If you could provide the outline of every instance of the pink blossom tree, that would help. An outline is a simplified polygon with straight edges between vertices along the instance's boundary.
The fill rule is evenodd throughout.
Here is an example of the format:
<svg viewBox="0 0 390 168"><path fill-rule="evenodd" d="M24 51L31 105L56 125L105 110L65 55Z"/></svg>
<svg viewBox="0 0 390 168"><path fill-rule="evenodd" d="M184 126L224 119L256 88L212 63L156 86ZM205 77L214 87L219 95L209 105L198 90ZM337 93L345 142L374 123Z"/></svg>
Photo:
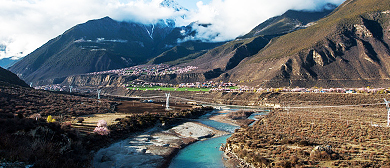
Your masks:
<svg viewBox="0 0 390 168"><path fill-rule="evenodd" d="M99 120L97 124L97 126L94 130L94 132L100 135L107 135L111 132L110 131L107 127L107 122L104 120Z"/></svg>

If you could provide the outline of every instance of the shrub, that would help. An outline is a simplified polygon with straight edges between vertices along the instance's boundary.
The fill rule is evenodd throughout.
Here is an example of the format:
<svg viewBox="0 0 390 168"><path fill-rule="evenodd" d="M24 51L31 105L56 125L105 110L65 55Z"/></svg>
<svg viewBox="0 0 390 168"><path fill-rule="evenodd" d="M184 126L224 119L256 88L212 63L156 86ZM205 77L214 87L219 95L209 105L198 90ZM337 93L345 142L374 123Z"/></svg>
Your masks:
<svg viewBox="0 0 390 168"><path fill-rule="evenodd" d="M47 118L47 122L50 123L57 121L51 117L53 116L49 115Z"/></svg>
<svg viewBox="0 0 390 168"><path fill-rule="evenodd" d="M78 118L77 119L77 123L82 123L84 120L84 118L80 117Z"/></svg>

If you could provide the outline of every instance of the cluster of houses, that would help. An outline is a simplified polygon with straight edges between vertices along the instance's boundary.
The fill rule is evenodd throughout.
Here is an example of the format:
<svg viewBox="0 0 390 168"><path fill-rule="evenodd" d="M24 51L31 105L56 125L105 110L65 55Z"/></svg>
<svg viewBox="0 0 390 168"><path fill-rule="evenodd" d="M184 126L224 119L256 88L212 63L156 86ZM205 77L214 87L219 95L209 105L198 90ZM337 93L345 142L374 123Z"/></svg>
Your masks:
<svg viewBox="0 0 390 168"><path fill-rule="evenodd" d="M194 70L198 68L199 67L192 66L188 66L182 67L174 66L172 67L168 65L164 64L161 64L157 65L142 65L136 66L120 69L105 71L98 72L88 73L88 75L111 74L117 74L121 76L136 76L145 75L156 76L160 76L168 74L181 74L189 72Z"/></svg>
<svg viewBox="0 0 390 168"><path fill-rule="evenodd" d="M70 92L70 90L75 91L77 91L77 88L75 87L69 86L58 84L52 84L52 85L36 86L33 88L41 90L57 91L63 91Z"/></svg>
<svg viewBox="0 0 390 168"><path fill-rule="evenodd" d="M289 92L306 93L304 92L311 93L368 93L385 94L390 93L390 88L372 88L368 87L358 88L316 88L318 87L310 88L256 88L243 85L238 85L234 83L228 82L220 82L210 81L204 82L186 83L182 83L177 85L165 83L160 83L140 81L134 81L123 86L125 87L163 87L186 88L211 88L210 92ZM80 88L76 87L63 85L59 84L50 85L38 86L34 87L36 89L55 91L63 91L70 92L70 91L77 92L81 92ZM89 90L87 91L83 89L82 92L93 92L93 90Z"/></svg>
<svg viewBox="0 0 390 168"><path fill-rule="evenodd" d="M381 94L390 93L390 88L372 88L368 87L358 88L315 88L317 87L311 88L257 88L239 85L238 87L233 89L224 87L220 87L212 89L211 91L235 92L299 92L304 93L302 92L319 93L376 93Z"/></svg>
<svg viewBox="0 0 390 168"><path fill-rule="evenodd" d="M222 82L206 81L208 82L204 82L186 83L182 83L177 86L180 88L218 88L223 87L221 88L230 87L236 87L237 85L237 84L229 82L228 83Z"/></svg>
<svg viewBox="0 0 390 168"><path fill-rule="evenodd" d="M175 85L166 83L158 83L152 82L138 81L134 81L128 84L125 84L124 87L175 87Z"/></svg>
<svg viewBox="0 0 390 168"><path fill-rule="evenodd" d="M130 83L125 85L125 87L166 87L185 88L216 88L223 87L223 88L227 87L232 88L230 87L235 87L238 86L234 83L228 82L229 83L221 82L217 82L211 81L203 82L187 83L183 83L176 85L165 83L143 82L145 81L134 81Z"/></svg>

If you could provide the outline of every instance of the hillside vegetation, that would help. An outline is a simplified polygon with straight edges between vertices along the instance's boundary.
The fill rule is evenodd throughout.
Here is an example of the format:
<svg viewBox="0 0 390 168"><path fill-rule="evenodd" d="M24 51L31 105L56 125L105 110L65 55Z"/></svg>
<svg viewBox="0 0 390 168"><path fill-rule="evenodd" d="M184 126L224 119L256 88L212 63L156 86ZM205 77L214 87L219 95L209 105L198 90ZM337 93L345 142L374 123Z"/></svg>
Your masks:
<svg viewBox="0 0 390 168"><path fill-rule="evenodd" d="M20 78L16 76L16 75L9 71L0 67L0 86L3 85L16 85L28 87L28 86L23 80L19 79Z"/></svg>

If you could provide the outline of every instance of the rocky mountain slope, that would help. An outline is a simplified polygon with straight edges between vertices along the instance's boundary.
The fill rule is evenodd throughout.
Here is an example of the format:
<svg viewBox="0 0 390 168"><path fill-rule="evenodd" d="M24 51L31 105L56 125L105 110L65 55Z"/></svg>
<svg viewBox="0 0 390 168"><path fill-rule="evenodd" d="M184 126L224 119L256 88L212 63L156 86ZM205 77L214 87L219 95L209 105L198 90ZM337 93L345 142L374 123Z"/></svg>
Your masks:
<svg viewBox="0 0 390 168"><path fill-rule="evenodd" d="M200 67L196 73L203 73L206 79L219 78L223 80L230 80L229 73L227 73L236 67L243 60L256 54L266 46L274 38L293 31L306 28L306 25L312 22L320 19L332 12L335 7L329 4L321 11L303 11L289 10L282 15L271 18L255 27L252 31L245 35L225 44L215 48L209 51L198 58L184 65L191 65Z"/></svg>
<svg viewBox="0 0 390 168"><path fill-rule="evenodd" d="M282 15L271 18L260 24L253 29L247 34L238 38L241 39L255 37L261 35L281 35L289 33L297 30L306 28L312 25L316 21L323 18L332 12L337 6L330 4L326 4L321 10L317 11L305 11L289 10Z"/></svg>
<svg viewBox="0 0 390 168"><path fill-rule="evenodd" d="M319 21L314 25L306 29L293 32L272 40L263 50L240 63L236 68L229 72L229 79L254 85L278 87L283 86L293 86L310 87L314 86L323 87L359 87L366 86L383 87L388 86L389 79L390 53L389 43L390 13L390 2L378 0L348 0L341 5L329 16Z"/></svg>

